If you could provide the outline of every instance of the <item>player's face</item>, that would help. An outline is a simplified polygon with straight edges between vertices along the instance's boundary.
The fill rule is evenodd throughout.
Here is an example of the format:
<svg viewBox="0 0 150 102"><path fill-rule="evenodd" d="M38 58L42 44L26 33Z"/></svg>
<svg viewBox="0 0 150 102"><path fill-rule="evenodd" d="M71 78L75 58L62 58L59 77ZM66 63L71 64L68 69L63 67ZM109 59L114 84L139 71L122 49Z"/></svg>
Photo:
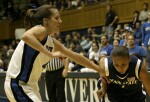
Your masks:
<svg viewBox="0 0 150 102"><path fill-rule="evenodd" d="M48 24L50 25L48 26L49 30L53 33L55 33L59 32L60 25L62 22L61 18L60 17L59 11L56 9L52 9L51 11L53 14L49 20Z"/></svg>
<svg viewBox="0 0 150 102"><path fill-rule="evenodd" d="M127 57L122 57L118 56L120 57L112 57L113 63L115 68L120 74L124 74L127 70L129 65L130 59Z"/></svg>

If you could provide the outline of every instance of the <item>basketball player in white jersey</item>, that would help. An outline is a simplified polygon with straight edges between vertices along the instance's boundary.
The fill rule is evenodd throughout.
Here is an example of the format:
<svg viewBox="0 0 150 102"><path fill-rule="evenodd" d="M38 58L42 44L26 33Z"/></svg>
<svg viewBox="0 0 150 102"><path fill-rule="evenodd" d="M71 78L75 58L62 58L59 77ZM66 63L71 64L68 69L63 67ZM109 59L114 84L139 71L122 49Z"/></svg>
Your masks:
<svg viewBox="0 0 150 102"><path fill-rule="evenodd" d="M41 75L42 71L45 67L45 66L50 59L58 57L63 57L63 55L69 58L82 65L95 70L102 74L102 70L100 70L99 66L96 65L86 58L78 54L73 52L66 48L56 40L49 35L59 32L59 28L62 21L61 21L59 13L57 9L52 7L49 5L43 5L36 9L29 9L26 14L25 16L25 20L27 29L27 31L23 34L22 39L15 50L10 62L6 76L5 83L4 88L5 86L5 91L8 98L11 102L41 102L42 100L39 93L38 81Z"/></svg>

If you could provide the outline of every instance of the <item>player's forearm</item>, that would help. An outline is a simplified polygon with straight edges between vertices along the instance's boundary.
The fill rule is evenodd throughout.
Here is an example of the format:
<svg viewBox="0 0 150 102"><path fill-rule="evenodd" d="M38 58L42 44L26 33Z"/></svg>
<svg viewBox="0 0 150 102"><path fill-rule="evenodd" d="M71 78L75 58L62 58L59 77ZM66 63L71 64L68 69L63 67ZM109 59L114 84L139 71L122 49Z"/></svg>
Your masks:
<svg viewBox="0 0 150 102"><path fill-rule="evenodd" d="M72 51L70 51L66 49L66 51L62 54L67 55L65 56L72 60L81 65L94 70L98 72L101 72L100 68L98 67L100 66L98 66L91 61L87 58L79 54Z"/></svg>
<svg viewBox="0 0 150 102"><path fill-rule="evenodd" d="M85 57L81 55L78 53L76 53L70 50L65 47L60 45L59 43L55 41L55 45L57 46L56 50L58 50L63 54L70 59L83 66L87 66L85 67L90 68L95 70L95 71L100 72L102 71L98 68L100 67L98 66Z"/></svg>
<svg viewBox="0 0 150 102"><path fill-rule="evenodd" d="M69 60L67 57L64 61L64 69L67 70L68 70Z"/></svg>
<svg viewBox="0 0 150 102"><path fill-rule="evenodd" d="M102 86L101 84L102 91L103 89L106 93L107 89L107 83L102 81Z"/></svg>
<svg viewBox="0 0 150 102"><path fill-rule="evenodd" d="M79 57L76 56L77 59L76 60L77 63L84 66L88 68L90 68L97 71L98 72L100 72L100 70L99 66L95 64L91 61L83 56L79 56Z"/></svg>

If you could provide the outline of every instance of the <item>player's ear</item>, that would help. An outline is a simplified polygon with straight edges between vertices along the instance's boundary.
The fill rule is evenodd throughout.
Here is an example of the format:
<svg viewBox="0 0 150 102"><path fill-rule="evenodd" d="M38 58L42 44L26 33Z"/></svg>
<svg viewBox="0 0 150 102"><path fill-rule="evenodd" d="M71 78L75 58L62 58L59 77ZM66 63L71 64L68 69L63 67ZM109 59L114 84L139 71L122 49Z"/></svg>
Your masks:
<svg viewBox="0 0 150 102"><path fill-rule="evenodd" d="M49 25L48 24L48 19L46 18L43 19L43 24Z"/></svg>

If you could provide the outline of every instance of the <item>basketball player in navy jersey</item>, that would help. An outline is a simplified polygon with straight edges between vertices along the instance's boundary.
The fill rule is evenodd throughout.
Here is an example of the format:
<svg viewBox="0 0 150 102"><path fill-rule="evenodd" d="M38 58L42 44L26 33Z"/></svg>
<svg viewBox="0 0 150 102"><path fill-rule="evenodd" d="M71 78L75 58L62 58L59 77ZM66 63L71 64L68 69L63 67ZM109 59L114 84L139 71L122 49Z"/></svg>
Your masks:
<svg viewBox="0 0 150 102"><path fill-rule="evenodd" d="M51 37L52 34L59 32L59 28L61 23L62 22L60 17L59 12L56 8L54 8L49 5L43 5L36 9L29 9L26 14L25 17L27 31L23 34L22 39L19 43L13 54L9 64L7 72L4 86L6 94L8 98L11 102L42 102L42 100L40 96L38 84L38 81L41 75L42 71L45 67L49 61L50 59L58 57L63 57L63 55L82 65L95 70L99 72L103 72L99 68L99 66L98 66L93 63L88 59L66 48L58 41Z"/></svg>
<svg viewBox="0 0 150 102"><path fill-rule="evenodd" d="M100 98L102 97L107 93L109 101L112 102L145 102L146 98L146 96L143 92L143 89L142 84L143 84L145 89L146 89L147 94L149 94L150 96L150 77L146 69L146 64L145 60L142 61L137 58L138 57L133 56L129 56L129 52L127 48L122 46L118 46L120 47L116 47L112 52L112 56L107 58L102 58L100 61L100 67L104 69L106 75L110 81L110 82L111 83L107 84L102 81L101 88L101 89L97 91L98 97Z"/></svg>

